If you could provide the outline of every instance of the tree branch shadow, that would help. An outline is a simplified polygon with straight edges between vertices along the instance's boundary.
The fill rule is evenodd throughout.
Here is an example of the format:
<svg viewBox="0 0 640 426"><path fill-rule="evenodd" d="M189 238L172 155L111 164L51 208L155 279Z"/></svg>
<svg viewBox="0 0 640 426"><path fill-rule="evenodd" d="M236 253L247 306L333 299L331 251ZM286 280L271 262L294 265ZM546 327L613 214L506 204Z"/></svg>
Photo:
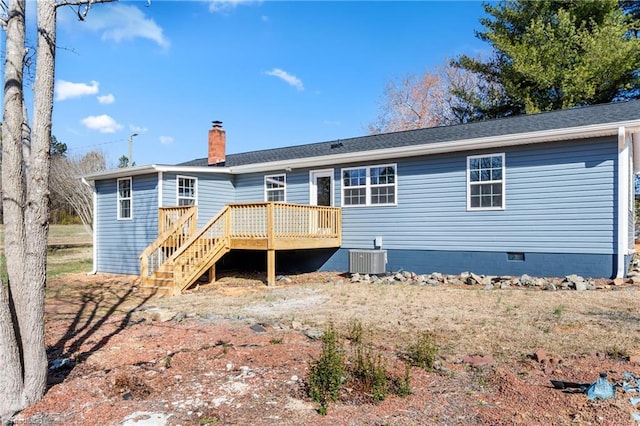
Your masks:
<svg viewBox="0 0 640 426"><path fill-rule="evenodd" d="M76 297L79 303L72 320L64 333L55 344L48 346L47 351L50 362L48 378L48 387L60 383L71 373L76 365L105 346L113 337L132 325L132 314L148 302L155 294L150 293L142 298L133 305L124 305L135 294L135 287L131 286L122 294L118 294L118 290L97 286L84 288ZM112 330L102 336L100 332L102 327L120 313L125 313L114 325L108 328ZM73 306L73 300L69 300L69 305ZM53 362L57 360L57 366Z"/></svg>

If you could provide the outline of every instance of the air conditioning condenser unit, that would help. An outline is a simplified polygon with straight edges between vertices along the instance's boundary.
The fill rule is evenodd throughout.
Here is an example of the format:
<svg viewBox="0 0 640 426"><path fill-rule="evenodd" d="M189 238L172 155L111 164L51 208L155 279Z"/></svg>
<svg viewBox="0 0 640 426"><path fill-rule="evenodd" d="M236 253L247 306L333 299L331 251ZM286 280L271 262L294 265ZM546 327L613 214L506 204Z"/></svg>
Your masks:
<svg viewBox="0 0 640 426"><path fill-rule="evenodd" d="M383 274L386 272L387 254L386 250L349 250L349 272L352 273L377 274Z"/></svg>

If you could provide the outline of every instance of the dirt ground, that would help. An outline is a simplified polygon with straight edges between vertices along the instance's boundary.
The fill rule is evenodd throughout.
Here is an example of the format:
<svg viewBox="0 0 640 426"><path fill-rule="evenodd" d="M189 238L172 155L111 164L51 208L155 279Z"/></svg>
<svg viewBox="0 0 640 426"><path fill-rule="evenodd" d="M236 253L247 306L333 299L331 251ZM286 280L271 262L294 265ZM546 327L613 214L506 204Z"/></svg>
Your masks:
<svg viewBox="0 0 640 426"><path fill-rule="evenodd" d="M629 401L639 395L618 390L614 399L591 401L583 393L566 393L551 386L550 379L592 383L604 371L611 382L621 381L624 371L640 376L640 288L630 284L619 286L601 285L599 290L582 292L515 288L487 290L477 286L434 286L354 284L342 275L324 273L291 277L290 281L268 289L258 277L230 275L176 297L158 298L139 294L136 276L70 274L49 282L47 290L46 326L49 362L59 368L50 372L50 387L44 398L15 417L14 424L81 425L300 425L635 425L632 415L640 410ZM330 405L326 416L321 416L306 392L309 363L320 355L321 343L316 335L332 322L343 337L348 358L353 350L347 338L354 323L362 324L366 340L385 357L390 381L401 378L405 369L402 356L407 345L424 331L432 332L439 349L436 367L431 373L415 366L410 369L411 395L404 397L390 395L380 403L346 383L337 402Z"/></svg>

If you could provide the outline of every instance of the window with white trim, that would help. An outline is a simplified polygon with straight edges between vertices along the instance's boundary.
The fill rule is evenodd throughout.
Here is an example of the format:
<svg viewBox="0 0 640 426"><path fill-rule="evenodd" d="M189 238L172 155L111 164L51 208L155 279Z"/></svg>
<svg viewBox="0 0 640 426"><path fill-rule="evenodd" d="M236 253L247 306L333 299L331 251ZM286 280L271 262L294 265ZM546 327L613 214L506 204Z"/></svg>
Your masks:
<svg viewBox="0 0 640 426"><path fill-rule="evenodd" d="M265 176L264 180L265 188L265 200L268 202L286 202L286 174L281 174L279 175L275 175Z"/></svg>
<svg viewBox="0 0 640 426"><path fill-rule="evenodd" d="M117 180L117 220L125 220L132 219L132 177L126 178L121 178Z"/></svg>
<svg viewBox="0 0 640 426"><path fill-rule="evenodd" d="M197 178L184 176L177 176L177 206L189 206L197 204Z"/></svg>
<svg viewBox="0 0 640 426"><path fill-rule="evenodd" d="M397 186L396 177L397 173L395 164L386 165L372 166L342 169L342 206L394 205L396 205L396 200Z"/></svg>
<svg viewBox="0 0 640 426"><path fill-rule="evenodd" d="M504 153L498 154L467 156L467 208L470 210L493 210L504 209L505 204L504 183L505 157Z"/></svg>

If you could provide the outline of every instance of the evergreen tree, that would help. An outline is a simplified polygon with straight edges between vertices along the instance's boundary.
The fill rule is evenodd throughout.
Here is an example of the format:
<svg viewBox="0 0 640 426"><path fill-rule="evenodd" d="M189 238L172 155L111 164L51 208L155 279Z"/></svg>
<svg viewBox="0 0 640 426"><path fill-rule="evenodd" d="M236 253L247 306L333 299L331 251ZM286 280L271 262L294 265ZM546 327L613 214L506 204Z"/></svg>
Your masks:
<svg viewBox="0 0 640 426"><path fill-rule="evenodd" d="M489 16L480 20L485 30L475 34L478 38L489 43L494 49L493 55L485 61L463 55L454 61L454 65L479 75L491 90L480 93L456 93L475 111L474 120L569 108L576 106L610 102L640 97L640 39L634 36L633 12L637 10L629 5L627 9L617 0L577 0L562 2L550 0L529 1L523 0L506 0L496 4L485 3L484 8Z"/></svg>

